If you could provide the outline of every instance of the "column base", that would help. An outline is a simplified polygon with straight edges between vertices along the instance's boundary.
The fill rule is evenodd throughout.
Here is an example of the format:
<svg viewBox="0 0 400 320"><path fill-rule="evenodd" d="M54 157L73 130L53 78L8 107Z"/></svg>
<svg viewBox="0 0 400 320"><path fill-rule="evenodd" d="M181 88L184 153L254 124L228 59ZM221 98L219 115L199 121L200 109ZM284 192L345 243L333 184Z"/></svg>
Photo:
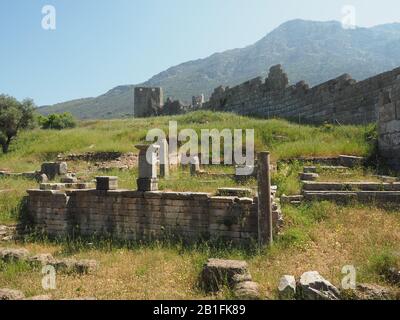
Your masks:
<svg viewBox="0 0 400 320"><path fill-rule="evenodd" d="M152 178L139 178L138 180L137 178L137 183L138 191L144 191L142 192L153 191L158 191L158 179Z"/></svg>

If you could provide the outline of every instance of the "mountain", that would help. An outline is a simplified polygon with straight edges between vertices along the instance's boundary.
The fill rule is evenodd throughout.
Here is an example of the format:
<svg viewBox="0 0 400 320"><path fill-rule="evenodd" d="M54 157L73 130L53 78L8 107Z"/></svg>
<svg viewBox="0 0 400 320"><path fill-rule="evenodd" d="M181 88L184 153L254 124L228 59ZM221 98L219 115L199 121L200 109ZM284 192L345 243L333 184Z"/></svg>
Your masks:
<svg viewBox="0 0 400 320"><path fill-rule="evenodd" d="M198 95L203 93L208 97L216 86L223 85L233 86L258 76L265 77L270 66L277 64L282 64L292 83L302 80L306 81L311 85L315 85L336 77L344 73L349 73L358 81L391 69L400 66L400 23L387 24L369 28L344 29L340 23L335 21L322 22L299 20L292 20L281 25L254 44L244 48L230 50L220 53L216 53L207 58L187 62L170 68L156 75L139 86L160 86L164 88L165 94L190 103L192 95ZM134 85L127 85L117 87L96 98L81 99L40 108L40 112L44 114L55 112L70 112L81 119L98 118L116 118L133 114L133 91Z"/></svg>

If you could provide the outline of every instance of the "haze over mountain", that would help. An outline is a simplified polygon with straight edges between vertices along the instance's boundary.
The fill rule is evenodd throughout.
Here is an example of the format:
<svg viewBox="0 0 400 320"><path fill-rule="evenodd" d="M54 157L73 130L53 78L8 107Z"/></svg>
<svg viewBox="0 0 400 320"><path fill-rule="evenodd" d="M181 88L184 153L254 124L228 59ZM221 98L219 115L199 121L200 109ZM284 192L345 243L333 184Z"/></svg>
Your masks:
<svg viewBox="0 0 400 320"><path fill-rule="evenodd" d="M265 77L270 66L280 63L288 74L291 84L303 79L311 85L315 85L336 77L344 73L350 73L356 80L361 80L377 74L400 66L400 23L387 24L369 28L344 29L340 23L335 21L323 22L296 20L292 20L281 25L254 44L244 48L230 50L220 53L216 53L207 58L187 62L170 68L156 75L139 86L160 86L164 88L164 95L190 102L192 96L203 93L208 97L216 86L223 85L233 86L258 76ZM70 112L75 116L81 119L94 119L117 118L133 114L133 89L136 85L123 85L112 89L99 97L80 99L40 108L39 111L44 114L56 112Z"/></svg>

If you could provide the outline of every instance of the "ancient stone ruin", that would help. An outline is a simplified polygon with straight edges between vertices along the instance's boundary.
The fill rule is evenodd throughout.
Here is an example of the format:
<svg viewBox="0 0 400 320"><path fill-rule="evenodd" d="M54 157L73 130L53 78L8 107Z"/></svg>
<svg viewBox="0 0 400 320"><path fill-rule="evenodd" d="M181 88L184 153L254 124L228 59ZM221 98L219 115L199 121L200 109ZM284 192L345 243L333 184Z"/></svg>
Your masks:
<svg viewBox="0 0 400 320"><path fill-rule="evenodd" d="M164 102L163 89L159 87L153 88L140 87L136 87L134 93L134 114L135 118L147 117L155 115L158 115Z"/></svg>
<svg viewBox="0 0 400 320"><path fill-rule="evenodd" d="M400 76L400 68L389 71L359 82L353 79L347 73L341 76L311 88L303 80L294 85L289 85L287 76L280 65L271 68L267 79L263 82L261 77L253 79L232 88L222 86L215 89L208 102L202 106L206 109L231 112L243 115L256 116L267 118L282 118L304 123L319 123L360 124L373 123L378 120L377 109L380 95L383 91L391 88Z"/></svg>
<svg viewBox="0 0 400 320"><path fill-rule="evenodd" d="M166 192L158 191L158 180L161 154L159 145L136 145L139 151L139 175L137 181L138 190L122 190L118 188L118 178L105 176L96 177L96 190L87 185L81 189L78 185L74 188L60 187L56 184L49 186L42 184L39 189L28 190L28 215L25 220L29 222L27 227L51 237L86 236L112 237L117 239L141 241L176 238L189 242L200 240L223 240L238 244L262 242L270 232L277 232L282 220L279 204L275 200L276 188L259 188L259 195L255 197L251 190L225 189L221 196L214 196L207 193L185 192ZM272 199L267 208L259 205L259 199ZM165 150L164 157L168 157L168 150ZM265 222L270 217L271 225ZM164 167L164 175L169 171ZM271 183L263 179L259 179L264 182Z"/></svg>
<svg viewBox="0 0 400 320"><path fill-rule="evenodd" d="M398 170L400 169L400 75L397 80L393 84L393 86L386 88L381 94L379 100L379 107L378 111L379 117L378 121L379 147L379 151L382 156L387 159L390 166Z"/></svg>

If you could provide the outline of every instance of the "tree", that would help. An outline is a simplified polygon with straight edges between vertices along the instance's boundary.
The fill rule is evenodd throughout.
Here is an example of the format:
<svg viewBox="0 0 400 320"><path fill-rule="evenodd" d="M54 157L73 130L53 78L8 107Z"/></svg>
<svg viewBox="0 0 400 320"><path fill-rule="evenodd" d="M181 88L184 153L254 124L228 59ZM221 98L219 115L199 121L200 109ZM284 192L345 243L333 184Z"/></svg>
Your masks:
<svg viewBox="0 0 400 320"><path fill-rule="evenodd" d="M26 129L34 125L34 112L35 106L33 100L29 99L26 99L21 102L14 98L10 96L6 95L0 95L0 144L2 148L3 153L7 153L10 145L12 141L16 138L18 134L21 130Z"/></svg>
<svg viewBox="0 0 400 320"><path fill-rule="evenodd" d="M72 115L72 114L68 113L65 113L61 114L50 114L50 115L46 117L42 116L39 118L39 122L43 130L44 129L55 129L59 130L76 127L76 121Z"/></svg>

